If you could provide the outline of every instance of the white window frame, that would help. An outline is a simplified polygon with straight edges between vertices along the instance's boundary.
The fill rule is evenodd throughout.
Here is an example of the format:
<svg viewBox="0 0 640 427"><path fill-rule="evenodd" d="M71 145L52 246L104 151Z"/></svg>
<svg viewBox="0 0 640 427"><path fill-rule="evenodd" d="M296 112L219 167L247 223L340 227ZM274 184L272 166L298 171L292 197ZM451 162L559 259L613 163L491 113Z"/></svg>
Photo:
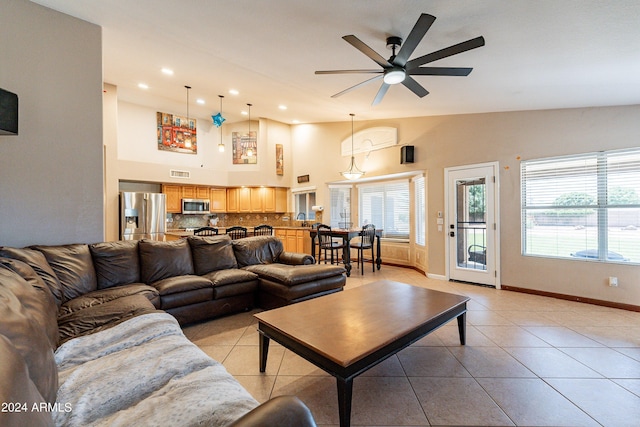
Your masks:
<svg viewBox="0 0 640 427"><path fill-rule="evenodd" d="M406 233L394 233L387 227L385 227L385 223L389 223L388 219L384 218L385 212L384 207L380 214L383 215L383 224L373 222L376 227L383 229L382 238L389 239L401 242L409 242L411 230L410 188L408 179L404 180L380 181L369 184L362 184L357 186L358 190L358 216L361 226L370 219L363 213L363 200L364 202L363 192L373 188L378 189L383 192L383 204L388 203L387 196L388 186L400 185L406 185L406 212L401 212L407 215L406 225L407 229Z"/></svg>
<svg viewBox="0 0 640 427"><path fill-rule="evenodd" d="M623 213L625 218L638 216L633 210L640 210L640 201L632 197L629 202L621 203L611 199L611 193L617 188L630 188L640 198L640 148L624 150L615 150L525 161L521 162L521 212L522 252L523 256L532 256L612 263L640 264L640 253L629 248L640 247L640 238L634 243L635 235L631 237L631 242L624 243L627 250L620 253L612 244L614 233L623 226L613 222L616 215ZM568 254L563 249L553 251L553 245L537 245L536 240L535 227L549 226L548 221L558 223L571 221L583 221L583 225L575 225L576 229L590 227L585 233L584 248ZM575 196L575 202L561 204L558 195L563 191L561 195L582 194L586 195L581 199ZM549 227L552 241L563 243L563 235ZM637 224L628 224L629 228L640 228L640 219L633 220Z"/></svg>
<svg viewBox="0 0 640 427"><path fill-rule="evenodd" d="M426 246L426 180L424 176L418 176L413 179L414 189L414 196L415 204L414 208L415 214L415 219L414 223L415 227L415 244L422 246Z"/></svg>

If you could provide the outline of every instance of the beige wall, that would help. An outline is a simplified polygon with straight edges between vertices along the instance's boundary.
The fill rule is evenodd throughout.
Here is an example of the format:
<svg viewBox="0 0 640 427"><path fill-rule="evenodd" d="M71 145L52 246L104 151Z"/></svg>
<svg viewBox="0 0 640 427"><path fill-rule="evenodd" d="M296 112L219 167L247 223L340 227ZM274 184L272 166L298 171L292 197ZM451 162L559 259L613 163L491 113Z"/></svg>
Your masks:
<svg viewBox="0 0 640 427"><path fill-rule="evenodd" d="M3 0L0 5L0 86L19 95L19 136L0 136L0 245L17 246L101 241L104 234L103 169L101 28L97 26L24 0Z"/></svg>
<svg viewBox="0 0 640 427"><path fill-rule="evenodd" d="M356 155L356 163L367 171L367 177L418 170L427 170L427 230L428 273L439 276L446 275L445 233L436 231L436 211L444 211L444 168L463 165L497 161L500 165L501 255L500 261L502 284L616 302L640 305L640 267L636 266L567 260L555 260L522 256L520 248L520 160L638 146L640 106L617 107L516 112L397 119L378 121L356 121L354 131L376 126L392 126L398 128L399 145L416 145L416 161L413 165L400 164L399 146L372 152L366 160L364 155ZM326 183L340 180L339 172L348 166L348 158L340 156L339 143L351 132L349 122L294 126L292 130L294 175L310 174L310 185L317 185L319 198L326 207L330 207ZM605 283L608 276L618 276L620 287L611 288Z"/></svg>

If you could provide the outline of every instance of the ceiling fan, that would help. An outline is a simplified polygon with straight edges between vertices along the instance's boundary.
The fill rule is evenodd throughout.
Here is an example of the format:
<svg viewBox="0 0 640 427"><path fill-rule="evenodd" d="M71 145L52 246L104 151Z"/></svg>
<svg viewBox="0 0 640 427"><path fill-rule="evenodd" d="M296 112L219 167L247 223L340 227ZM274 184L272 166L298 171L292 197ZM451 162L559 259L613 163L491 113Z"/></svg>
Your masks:
<svg viewBox="0 0 640 427"><path fill-rule="evenodd" d="M413 75L454 76L467 76L473 68L451 67L421 67L425 64L483 46L485 42L484 38L480 36L448 47L411 60L409 58L435 20L434 16L422 13L404 43L401 37L391 36L386 39L387 45L392 51L392 55L388 60L380 55L354 35L347 35L342 38L378 64L382 69L331 70L325 71L316 71L315 74L353 74L357 73L372 74L378 75L355 85L333 95L332 98L338 97L355 89L382 78L383 82L371 105L377 105L385 95L390 85L401 83L419 97L425 97L429 92L412 77ZM396 53L398 46L400 50Z"/></svg>

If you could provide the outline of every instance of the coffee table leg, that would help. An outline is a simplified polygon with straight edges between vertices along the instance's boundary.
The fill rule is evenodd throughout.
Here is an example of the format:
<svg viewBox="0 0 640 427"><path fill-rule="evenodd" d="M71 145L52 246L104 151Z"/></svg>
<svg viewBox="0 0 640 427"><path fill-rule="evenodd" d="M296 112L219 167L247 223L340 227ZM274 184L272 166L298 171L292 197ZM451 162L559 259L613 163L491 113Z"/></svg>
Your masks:
<svg viewBox="0 0 640 427"><path fill-rule="evenodd" d="M260 338L259 341L260 363L260 372L263 373L266 371L267 357L268 356L269 344L270 339L260 332L259 334Z"/></svg>
<svg viewBox="0 0 640 427"><path fill-rule="evenodd" d="M460 340L461 345L465 345L466 341L466 312L458 316L457 319L459 332Z"/></svg>
<svg viewBox="0 0 640 427"><path fill-rule="evenodd" d="M352 401L352 393L353 379L345 379L337 378L338 400L339 407L339 411L340 427L350 427L350 421Z"/></svg>

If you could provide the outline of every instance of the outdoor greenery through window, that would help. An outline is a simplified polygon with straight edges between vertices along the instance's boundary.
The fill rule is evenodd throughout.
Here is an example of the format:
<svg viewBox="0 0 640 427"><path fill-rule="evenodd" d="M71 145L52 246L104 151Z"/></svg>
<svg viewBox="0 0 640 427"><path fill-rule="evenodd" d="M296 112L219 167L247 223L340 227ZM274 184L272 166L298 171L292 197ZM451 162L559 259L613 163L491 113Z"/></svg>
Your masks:
<svg viewBox="0 0 640 427"><path fill-rule="evenodd" d="M521 164L522 251L524 255L591 260L609 262L640 263L640 148L627 150L609 151L565 157L526 161Z"/></svg>
<svg viewBox="0 0 640 427"><path fill-rule="evenodd" d="M383 182L372 184L363 184L358 187L359 211L360 225L369 224L374 224L377 229L383 229L383 233L382 237L402 239L409 239L410 223L409 198L409 180L395 181Z"/></svg>

